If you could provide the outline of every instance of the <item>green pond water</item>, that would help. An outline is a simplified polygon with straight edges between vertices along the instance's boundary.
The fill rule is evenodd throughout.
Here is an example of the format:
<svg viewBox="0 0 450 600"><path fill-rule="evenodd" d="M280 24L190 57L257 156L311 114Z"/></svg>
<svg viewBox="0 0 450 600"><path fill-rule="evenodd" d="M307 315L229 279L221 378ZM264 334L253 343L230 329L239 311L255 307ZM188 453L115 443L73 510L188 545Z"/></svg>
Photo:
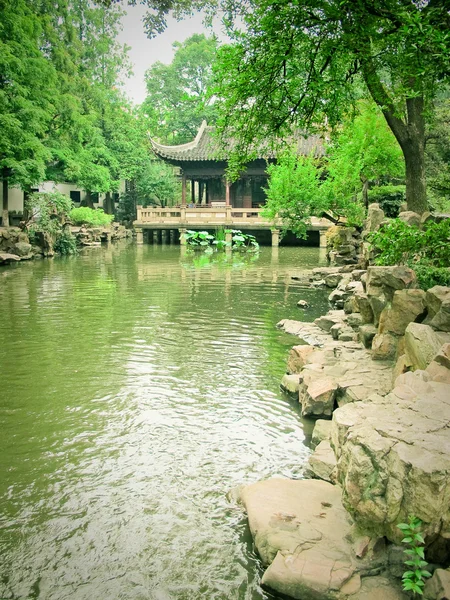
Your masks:
<svg viewBox="0 0 450 600"><path fill-rule="evenodd" d="M289 348L296 340L274 327L281 318L315 319L328 305L324 292L302 289L290 276L325 262L323 252L317 248L263 248L257 258L184 256L180 247L117 245L92 249L78 257L30 262L0 269L0 599L81 600L215 600L275 598L260 586L261 571L242 509L226 499L227 492L238 485L273 476L300 477L309 451L305 443L312 427L302 422L296 404L278 391ZM302 312L295 306L300 297L310 301L311 309Z"/></svg>

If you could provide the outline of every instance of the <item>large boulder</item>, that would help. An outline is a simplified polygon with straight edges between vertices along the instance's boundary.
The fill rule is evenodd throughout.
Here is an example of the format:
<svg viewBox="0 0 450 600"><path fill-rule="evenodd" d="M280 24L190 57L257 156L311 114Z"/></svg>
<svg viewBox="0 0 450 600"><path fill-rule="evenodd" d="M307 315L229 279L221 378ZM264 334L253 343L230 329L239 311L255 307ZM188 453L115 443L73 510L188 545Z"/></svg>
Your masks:
<svg viewBox="0 0 450 600"><path fill-rule="evenodd" d="M287 372L290 374L300 373L300 372L307 362L308 356L314 351L314 347L307 345L295 345L289 352L287 366Z"/></svg>
<svg viewBox="0 0 450 600"><path fill-rule="evenodd" d="M430 324L434 329L449 332L450 330L450 288L442 286L435 286L426 292L426 299L428 312L428 316L425 323Z"/></svg>
<svg viewBox="0 0 450 600"><path fill-rule="evenodd" d="M329 377L312 378L304 379L300 386L299 396L299 400L302 407L302 416L330 416L333 412L338 385L335 380ZM310 383L306 383L309 379Z"/></svg>
<svg viewBox="0 0 450 600"><path fill-rule="evenodd" d="M417 288L417 280L413 270L403 266L373 266L368 268L366 284L366 292L372 309L374 314L374 323L378 325L380 315L382 311L388 303L392 302L395 292L399 290L413 288Z"/></svg>
<svg viewBox="0 0 450 600"><path fill-rule="evenodd" d="M448 343L443 345L443 346L430 364L426 367L426 371L429 375L432 380L444 383L450 384L450 344Z"/></svg>
<svg viewBox="0 0 450 600"><path fill-rule="evenodd" d="M380 207L378 203L369 204L367 216L364 226L364 230L367 232L373 232L379 229L380 225L384 221L385 217L385 213Z"/></svg>
<svg viewBox="0 0 450 600"><path fill-rule="evenodd" d="M353 594L358 594L362 588L361 576L371 573L382 567L385 556L374 550L363 557L357 556L351 541L354 534L350 517L343 507L339 488L321 480L302 480L273 479L246 486L240 490L240 498L248 514L249 524L256 546L264 565L268 567L261 582L279 593L301 600L345 600L349 598L364 598ZM403 596L391 596L397 600Z"/></svg>
<svg viewBox="0 0 450 600"><path fill-rule="evenodd" d="M404 335L406 329L410 322L421 321L426 317L426 293L420 289L404 289L395 291L391 305L384 308L380 316L379 325L379 333L392 333L399 336Z"/></svg>
<svg viewBox="0 0 450 600"><path fill-rule="evenodd" d="M405 223L410 226L415 226L420 227L420 226L422 222L422 216L418 213L411 211L403 211L399 213L398 218Z"/></svg>
<svg viewBox="0 0 450 600"><path fill-rule="evenodd" d="M14 243L13 252L15 253L19 256L21 257L25 257L29 255L31 251L31 244L30 244L26 242L20 241L15 244Z"/></svg>
<svg viewBox="0 0 450 600"><path fill-rule="evenodd" d="M450 419L450 387L444 383L427 381L427 374L408 372L398 378L394 390L386 396L373 395L365 401L346 405L334 411L331 442L337 458L337 476L343 490L343 502L357 522L363 527L398 543L401 539L397 524L407 519L408 515L415 515L423 521L423 528L425 536L450 538L450 437L447 432Z"/></svg>
<svg viewBox="0 0 450 600"><path fill-rule="evenodd" d="M336 469L336 458L333 450L328 440L322 440L315 450L310 456L306 466L305 475L311 478L323 480L332 483L334 482L334 473Z"/></svg>
<svg viewBox="0 0 450 600"><path fill-rule="evenodd" d="M317 419L315 423L314 428L312 434L311 446L314 448L319 445L322 441L330 439L331 435L331 430L332 422L329 420Z"/></svg>
<svg viewBox="0 0 450 600"><path fill-rule="evenodd" d="M409 362L413 369L425 369L432 361L444 343L450 343L450 333L438 332L433 330L430 326L417 323L410 323L405 331L405 352Z"/></svg>
<svg viewBox="0 0 450 600"><path fill-rule="evenodd" d="M423 596L425 600L450 600L450 569L436 569L431 579L425 584Z"/></svg>

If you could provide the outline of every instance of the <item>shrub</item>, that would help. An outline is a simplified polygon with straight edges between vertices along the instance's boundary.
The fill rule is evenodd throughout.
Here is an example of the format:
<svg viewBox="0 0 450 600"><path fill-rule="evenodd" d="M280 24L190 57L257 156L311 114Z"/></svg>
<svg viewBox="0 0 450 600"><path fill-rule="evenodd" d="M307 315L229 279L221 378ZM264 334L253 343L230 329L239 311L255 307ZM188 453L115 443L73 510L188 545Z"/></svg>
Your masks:
<svg viewBox="0 0 450 600"><path fill-rule="evenodd" d="M70 231L62 231L57 237L54 246L54 250L62 255L71 255L76 253L77 249L76 238L72 235Z"/></svg>
<svg viewBox="0 0 450 600"><path fill-rule="evenodd" d="M390 218L396 218L399 213L400 206L405 200L405 185L387 185L385 186L381 186L375 187L369 190L368 193L369 202L377 202L383 210L386 216Z"/></svg>
<svg viewBox="0 0 450 600"><path fill-rule="evenodd" d="M422 229L416 226L410 226L399 220L394 220L388 224L381 227L379 231L369 235L369 240L377 254L374 262L378 265L407 265L415 270L421 289L428 289L436 285L450 285L450 273L449 269L450 261L450 220L446 219L438 223L432 222L426 223Z"/></svg>
<svg viewBox="0 0 450 600"><path fill-rule="evenodd" d="M103 209L99 208L95 209L92 209L88 207L77 207L79 208L74 208L70 211L69 216L73 223L78 224L85 224L99 227L109 225L112 221L115 216L104 213Z"/></svg>

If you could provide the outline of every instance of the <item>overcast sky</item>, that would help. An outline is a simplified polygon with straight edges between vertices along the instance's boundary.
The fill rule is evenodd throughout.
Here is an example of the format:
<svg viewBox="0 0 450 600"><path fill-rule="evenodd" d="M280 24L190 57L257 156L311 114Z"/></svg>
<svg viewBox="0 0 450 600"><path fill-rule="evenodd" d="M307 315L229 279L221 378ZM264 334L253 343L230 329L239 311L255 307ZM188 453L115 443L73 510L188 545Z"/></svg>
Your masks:
<svg viewBox="0 0 450 600"><path fill-rule="evenodd" d="M128 96L136 103L140 103L144 100L146 93L144 75L149 66L157 61L168 63L172 62L173 54L172 44L176 41L181 42L195 33L204 33L211 36L211 30L205 28L202 22L202 16L198 14L191 18L178 22L172 18L168 18L168 26L165 32L152 39L147 38L143 29L142 17L146 10L143 5L126 6L127 15L123 17L123 30L119 37L119 41L131 47L129 56L133 64L134 76L125 82L125 90ZM215 27L216 34L219 27Z"/></svg>

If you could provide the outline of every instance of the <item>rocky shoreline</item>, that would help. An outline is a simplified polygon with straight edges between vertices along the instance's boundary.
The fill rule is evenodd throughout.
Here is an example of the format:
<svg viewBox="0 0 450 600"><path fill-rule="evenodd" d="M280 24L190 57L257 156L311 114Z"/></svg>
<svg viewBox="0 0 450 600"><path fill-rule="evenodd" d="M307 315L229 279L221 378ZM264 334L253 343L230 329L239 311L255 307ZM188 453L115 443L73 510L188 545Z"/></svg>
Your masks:
<svg viewBox="0 0 450 600"><path fill-rule="evenodd" d="M403 548L399 546L403 535L396 526L412 515L422 519L427 561L434 576L426 583L424 597L430 600L443 600L450 597L450 370L450 288L436 286L426 292L418 289L414 271L405 267L370 267L366 270L345 266L314 269L303 283L321 287L334 287L329 299L333 309L312 323L283 320L277 326L301 339L290 351L286 373L281 383L282 388L300 401L302 415L316 419L312 442L314 449L306 466L303 480L274 479L243 487L240 492L240 500L246 509L254 541L266 569L262 582L277 592L302 600L400 600L409 597L401 589L401 576L405 570Z"/></svg>
<svg viewBox="0 0 450 600"><path fill-rule="evenodd" d="M27 233L18 227L0 227L0 265L29 260L38 258L51 257L55 255L54 242L50 234L42 232L37 232L32 241ZM115 241L132 237L133 232L118 223L113 223L108 227L86 227L88 226L69 227L69 230L75 238L78 247L99 246L103 242Z"/></svg>

